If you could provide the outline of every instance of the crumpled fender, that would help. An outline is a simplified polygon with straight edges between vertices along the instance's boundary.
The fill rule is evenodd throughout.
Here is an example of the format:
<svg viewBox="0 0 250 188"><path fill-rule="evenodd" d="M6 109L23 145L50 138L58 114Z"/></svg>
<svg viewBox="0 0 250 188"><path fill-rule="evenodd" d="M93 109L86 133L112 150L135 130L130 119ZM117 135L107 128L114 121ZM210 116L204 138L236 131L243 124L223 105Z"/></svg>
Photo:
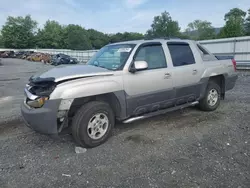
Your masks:
<svg viewBox="0 0 250 188"><path fill-rule="evenodd" d="M66 82L58 85L55 89L50 95L50 99L72 99L91 96L103 94L123 90L122 78L121 76L109 77L101 77L103 76L96 78L84 78ZM115 79L110 79L110 78L114 78Z"/></svg>

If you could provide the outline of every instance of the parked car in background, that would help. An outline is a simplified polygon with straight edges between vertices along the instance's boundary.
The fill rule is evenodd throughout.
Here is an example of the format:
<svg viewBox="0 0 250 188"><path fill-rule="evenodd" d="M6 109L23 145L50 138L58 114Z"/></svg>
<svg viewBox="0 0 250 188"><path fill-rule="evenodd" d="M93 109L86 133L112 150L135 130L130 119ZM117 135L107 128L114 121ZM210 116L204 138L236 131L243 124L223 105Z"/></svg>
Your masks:
<svg viewBox="0 0 250 188"><path fill-rule="evenodd" d="M35 54L31 55L31 61L37 61L35 62L40 61L41 61L41 58L42 54L40 53L33 53Z"/></svg>
<svg viewBox="0 0 250 188"><path fill-rule="evenodd" d="M215 111L219 106L221 100L225 98L226 91L231 90L235 85L237 79L236 66L236 62L232 59L223 58L219 60L205 48L195 41L187 40L172 40L156 39L154 40L147 40L133 41L111 44L104 47L97 52L86 65L78 65L55 68L39 75L32 76L25 88L25 99L22 105L21 110L23 116L29 127L41 133L48 134L58 134L65 128L71 128L72 134L76 142L83 147L95 147L105 142L110 136L116 120L127 123L191 106L197 105L201 110L208 111Z"/></svg>
<svg viewBox="0 0 250 188"><path fill-rule="evenodd" d="M15 58L25 59L27 56L35 52L33 51L16 51L15 54Z"/></svg>
<svg viewBox="0 0 250 188"><path fill-rule="evenodd" d="M40 61L43 63L51 63L51 55L46 53L43 53L41 56Z"/></svg>
<svg viewBox="0 0 250 188"><path fill-rule="evenodd" d="M23 59L27 59L27 57L28 57L34 53L36 52L33 51L27 51L19 58Z"/></svg>
<svg viewBox="0 0 250 188"><path fill-rule="evenodd" d="M49 54L44 53L40 53L34 52L36 53L33 53L26 58L26 59L30 61L41 62L46 63L50 63L51 59L51 55Z"/></svg>
<svg viewBox="0 0 250 188"><path fill-rule="evenodd" d="M56 54L58 55L54 55L51 60L51 65L53 65L57 66L63 64L77 64L78 62L76 58L73 58L68 55L62 54Z"/></svg>
<svg viewBox="0 0 250 188"><path fill-rule="evenodd" d="M1 53L1 58L14 58L15 56L15 55L14 51L3 51L5 52Z"/></svg>
<svg viewBox="0 0 250 188"><path fill-rule="evenodd" d="M14 58L25 59L29 61L33 61L37 62L48 63L52 65L57 66L63 64L75 64L79 63L77 59L61 53L60 54L52 55L48 53L29 51L20 50L15 52L13 51L1 51L0 53L0 57L3 58Z"/></svg>
<svg viewBox="0 0 250 188"><path fill-rule="evenodd" d="M25 53L25 51L16 51L15 54L15 58L21 58Z"/></svg>

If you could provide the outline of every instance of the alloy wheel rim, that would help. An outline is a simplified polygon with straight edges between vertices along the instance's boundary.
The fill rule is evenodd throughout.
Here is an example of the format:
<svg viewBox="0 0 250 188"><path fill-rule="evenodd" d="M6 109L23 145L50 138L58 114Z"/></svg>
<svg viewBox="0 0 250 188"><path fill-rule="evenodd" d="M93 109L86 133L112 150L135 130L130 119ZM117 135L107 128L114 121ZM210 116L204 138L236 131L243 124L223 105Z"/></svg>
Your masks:
<svg viewBox="0 0 250 188"><path fill-rule="evenodd" d="M95 140L99 139L103 137L107 131L108 130L109 122L107 115L103 113L100 113L93 115L89 122L88 121L87 132L89 137Z"/></svg>
<svg viewBox="0 0 250 188"><path fill-rule="evenodd" d="M211 89L209 92L207 99L208 104L211 106L217 105L215 104L218 102L219 96L218 91L215 89Z"/></svg>

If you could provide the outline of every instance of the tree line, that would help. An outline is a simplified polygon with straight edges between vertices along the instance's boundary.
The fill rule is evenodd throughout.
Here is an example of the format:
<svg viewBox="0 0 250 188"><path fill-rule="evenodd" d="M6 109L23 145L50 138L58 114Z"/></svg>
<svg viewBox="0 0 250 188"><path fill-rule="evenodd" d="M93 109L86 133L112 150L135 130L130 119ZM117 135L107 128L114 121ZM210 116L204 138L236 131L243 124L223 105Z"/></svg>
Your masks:
<svg viewBox="0 0 250 188"><path fill-rule="evenodd" d="M56 21L48 20L45 24L43 28L38 28L38 24L30 15L14 17L10 16L7 19L0 32L0 47L21 49L36 48L70 49L77 50L99 49L103 46L109 43L131 40L136 40L145 38L168 37L176 37L186 39L201 40L245 36L250 35L250 8L247 13L238 8L234 8L224 15L225 25L219 29L219 32L213 27L211 22L204 20L195 20L188 25L184 32L181 31L178 21L174 20L166 10L159 15L154 17L150 29L144 34L133 32L129 32L109 34L93 29L86 29L79 25L70 24L68 25L62 25Z"/></svg>

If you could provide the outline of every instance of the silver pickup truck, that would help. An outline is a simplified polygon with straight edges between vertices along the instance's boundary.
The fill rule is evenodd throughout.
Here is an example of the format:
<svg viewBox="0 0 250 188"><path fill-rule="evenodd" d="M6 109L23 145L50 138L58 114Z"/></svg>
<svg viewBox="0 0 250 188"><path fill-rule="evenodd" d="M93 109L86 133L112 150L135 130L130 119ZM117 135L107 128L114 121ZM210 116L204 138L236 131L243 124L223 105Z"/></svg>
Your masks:
<svg viewBox="0 0 250 188"><path fill-rule="evenodd" d="M25 99L21 107L22 114L28 126L38 132L46 134L57 134L66 128L70 128L75 141L80 145L84 147L95 147L105 142L111 134L116 120L127 123L137 120L146 118L187 107L197 105L201 110L212 111L218 107L221 99L225 98L225 92L233 88L237 79L236 68L236 62L232 59L226 59L220 60L195 41L174 39L176 40L157 39L151 40L130 41L106 45L96 53L89 61L86 65L77 65L58 67L50 70L39 75L32 76L25 88Z"/></svg>

